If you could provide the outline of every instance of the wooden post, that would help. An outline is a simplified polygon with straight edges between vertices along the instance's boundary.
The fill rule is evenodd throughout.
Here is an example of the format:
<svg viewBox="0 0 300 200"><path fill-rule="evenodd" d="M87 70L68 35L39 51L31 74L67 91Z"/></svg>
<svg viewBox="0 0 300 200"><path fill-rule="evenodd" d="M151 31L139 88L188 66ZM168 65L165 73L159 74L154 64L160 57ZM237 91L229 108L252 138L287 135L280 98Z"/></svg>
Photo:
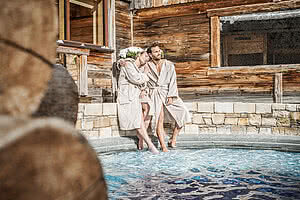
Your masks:
<svg viewBox="0 0 300 200"><path fill-rule="evenodd" d="M64 5L64 0L59 0L59 38L60 40L64 40L65 38L65 27L64 23L65 19L64 14L65 16Z"/></svg>
<svg viewBox="0 0 300 200"><path fill-rule="evenodd" d="M263 64L266 65L267 65L267 36L266 32L263 36Z"/></svg>
<svg viewBox="0 0 300 200"><path fill-rule="evenodd" d="M115 0L111 0L111 13L110 20L111 18L110 25L111 27L109 31L110 34L109 39L110 37L110 42L111 46L110 47L115 50L116 48L116 39L115 35L116 31L115 16ZM113 57L113 62L117 60L114 58ZM116 55L116 51L112 54L115 55Z"/></svg>
<svg viewBox="0 0 300 200"><path fill-rule="evenodd" d="M228 36L225 36L223 42L223 59L224 57L223 61L224 60L223 66L228 66Z"/></svg>
<svg viewBox="0 0 300 200"><path fill-rule="evenodd" d="M220 67L221 63L220 60L220 21L218 16L213 16L210 21L211 23L211 67Z"/></svg>
<svg viewBox="0 0 300 200"><path fill-rule="evenodd" d="M93 12L93 44L97 45L97 15L98 9L95 9Z"/></svg>
<svg viewBox="0 0 300 200"><path fill-rule="evenodd" d="M103 45L107 47L109 46L109 39L108 30L109 24L108 11L109 1L107 0L103 0L104 14L104 32L103 30L104 34L104 43Z"/></svg>
<svg viewBox="0 0 300 200"><path fill-rule="evenodd" d="M71 23L70 14L70 4L69 0L66 0L66 9L65 13L66 19L65 21L66 27L65 31L66 29L66 40L71 40L70 29L71 24L69 23Z"/></svg>
<svg viewBox="0 0 300 200"><path fill-rule="evenodd" d="M104 22L103 15L104 17L103 12L103 1L102 1L98 3L97 8L97 44L103 46L104 46L104 31L103 22Z"/></svg>
<svg viewBox="0 0 300 200"><path fill-rule="evenodd" d="M115 0L111 0L111 27L110 34L111 48L115 50L112 54L112 89L113 97L113 101L114 103L116 99L117 85L117 79L115 75L114 77L114 67L116 67L117 56L116 45L116 22L115 5Z"/></svg>
<svg viewBox="0 0 300 200"><path fill-rule="evenodd" d="M135 45L134 44L133 33L133 21L134 23L133 18L133 11L130 11L130 18L131 30L130 34L131 38L131 46Z"/></svg>
<svg viewBox="0 0 300 200"><path fill-rule="evenodd" d="M87 96L88 94L88 80L87 59L87 55L82 55L80 56L79 71L79 95L83 96Z"/></svg>
<svg viewBox="0 0 300 200"><path fill-rule="evenodd" d="M274 103L282 103L283 88L282 87L282 73L277 73L274 75L274 79L273 83L274 81L273 92L273 97Z"/></svg>

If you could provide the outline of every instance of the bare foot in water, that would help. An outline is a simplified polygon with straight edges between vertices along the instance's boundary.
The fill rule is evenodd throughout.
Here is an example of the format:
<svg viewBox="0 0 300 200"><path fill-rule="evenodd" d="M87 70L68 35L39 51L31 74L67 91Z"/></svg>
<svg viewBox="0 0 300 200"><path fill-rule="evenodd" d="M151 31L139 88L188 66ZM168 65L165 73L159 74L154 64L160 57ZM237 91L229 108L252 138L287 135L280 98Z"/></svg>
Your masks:
<svg viewBox="0 0 300 200"><path fill-rule="evenodd" d="M144 148L144 143L143 139L139 139L138 144L138 150L143 150Z"/></svg>
<svg viewBox="0 0 300 200"><path fill-rule="evenodd" d="M171 140L168 141L168 147L172 148L176 148L176 140L171 139Z"/></svg>
<svg viewBox="0 0 300 200"><path fill-rule="evenodd" d="M162 151L164 152L168 152L169 150L168 151L167 147L162 147Z"/></svg>
<svg viewBox="0 0 300 200"><path fill-rule="evenodd" d="M151 146L150 148L149 146L149 150L154 154L159 154L159 152L155 146Z"/></svg>

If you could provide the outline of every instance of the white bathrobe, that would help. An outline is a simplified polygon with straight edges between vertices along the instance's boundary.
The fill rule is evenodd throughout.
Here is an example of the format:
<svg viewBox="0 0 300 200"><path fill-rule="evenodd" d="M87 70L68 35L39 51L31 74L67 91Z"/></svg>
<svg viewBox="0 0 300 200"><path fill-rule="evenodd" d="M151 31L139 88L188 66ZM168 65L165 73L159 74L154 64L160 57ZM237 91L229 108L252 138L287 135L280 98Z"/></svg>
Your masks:
<svg viewBox="0 0 300 200"><path fill-rule="evenodd" d="M141 103L139 96L141 92L140 87L141 85L146 83L149 80L147 76L139 70L137 66L134 64L134 60L126 60L126 66L120 68L120 73L118 83L118 94L117 99L118 111L118 115L119 125L121 130L131 130L136 129L141 127L142 114L142 110Z"/></svg>
<svg viewBox="0 0 300 200"><path fill-rule="evenodd" d="M150 109L150 113L153 113L154 120L152 121L155 127L157 126L158 118L161 110L162 104L180 127L184 126L187 123L191 121L191 119L188 111L182 100L178 95L175 67L173 63L167 60L163 60L162 68L160 74L158 72L155 64L151 61L147 63L150 71L148 74L149 80L147 84L150 89L150 97L153 105ZM173 97L173 104L169 105L166 105L167 101L167 97Z"/></svg>

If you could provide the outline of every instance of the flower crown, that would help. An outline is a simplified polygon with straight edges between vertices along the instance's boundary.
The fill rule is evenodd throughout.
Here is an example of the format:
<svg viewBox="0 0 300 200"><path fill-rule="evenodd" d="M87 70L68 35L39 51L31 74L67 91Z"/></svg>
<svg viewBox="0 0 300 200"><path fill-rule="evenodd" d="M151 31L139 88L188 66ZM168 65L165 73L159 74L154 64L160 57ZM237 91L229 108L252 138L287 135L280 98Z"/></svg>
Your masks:
<svg viewBox="0 0 300 200"><path fill-rule="evenodd" d="M119 54L119 57L124 59L129 58L136 59L136 58L138 54L146 51L146 50L139 47L127 47L129 48L122 49Z"/></svg>

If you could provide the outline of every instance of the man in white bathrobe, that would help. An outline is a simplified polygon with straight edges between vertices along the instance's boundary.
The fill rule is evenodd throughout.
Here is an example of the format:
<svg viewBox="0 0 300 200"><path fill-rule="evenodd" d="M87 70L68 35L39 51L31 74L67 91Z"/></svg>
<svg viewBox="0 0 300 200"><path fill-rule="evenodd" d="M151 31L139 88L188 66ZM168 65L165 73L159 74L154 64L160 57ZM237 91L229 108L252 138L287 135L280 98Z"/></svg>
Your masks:
<svg viewBox="0 0 300 200"><path fill-rule="evenodd" d="M172 148L176 148L176 139L182 127L187 123L191 121L189 113L182 100L178 95L175 67L173 63L165 59L162 59L162 51L158 45L159 44L154 44L149 47L147 51L151 59L147 64L148 76L149 78L148 85L150 89L150 95L151 101L153 106L150 107L150 113L153 113L153 117L152 121L155 125L156 132L163 152L167 152L168 149L164 142L164 130L163 126L164 116L164 111L165 109L174 121L175 119L176 124L171 137L168 142L168 146Z"/></svg>

